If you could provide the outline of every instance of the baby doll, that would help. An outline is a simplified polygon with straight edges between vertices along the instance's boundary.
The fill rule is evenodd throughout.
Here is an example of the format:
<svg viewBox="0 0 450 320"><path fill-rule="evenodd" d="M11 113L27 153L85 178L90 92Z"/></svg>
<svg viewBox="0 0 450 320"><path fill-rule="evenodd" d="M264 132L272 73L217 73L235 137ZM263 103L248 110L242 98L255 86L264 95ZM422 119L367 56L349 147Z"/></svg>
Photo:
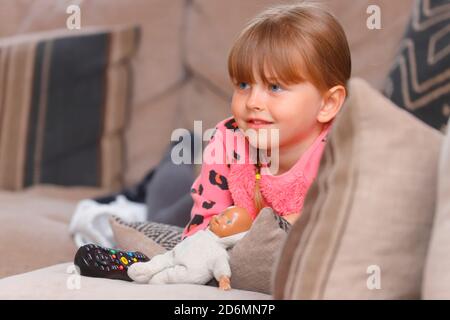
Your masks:
<svg viewBox="0 0 450 320"><path fill-rule="evenodd" d="M172 250L160 255L154 256L150 261L141 263L135 263L128 268L128 274L130 278L139 283L161 284L178 283L205 284L209 282L213 276L219 283L219 288L223 290L227 290L231 289L230 282L231 272L227 250L246 235L252 224L252 219L246 209L234 206L229 207L220 214L214 216L210 221L207 229L198 231L175 246Z"/></svg>

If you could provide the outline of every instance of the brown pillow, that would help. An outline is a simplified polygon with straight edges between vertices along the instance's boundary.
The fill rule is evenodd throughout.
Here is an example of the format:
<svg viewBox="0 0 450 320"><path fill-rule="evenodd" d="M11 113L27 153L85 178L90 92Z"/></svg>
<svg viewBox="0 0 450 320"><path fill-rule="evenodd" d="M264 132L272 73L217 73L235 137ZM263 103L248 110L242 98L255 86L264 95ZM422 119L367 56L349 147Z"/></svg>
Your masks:
<svg viewBox="0 0 450 320"><path fill-rule="evenodd" d="M308 191L302 214L290 231L278 261L274 282L274 299L387 299L420 298L422 275L434 215L438 156L442 138L441 133L423 123L404 110L400 109L361 79L352 79L350 83L350 95L336 119L322 157L317 177Z"/></svg>
<svg viewBox="0 0 450 320"><path fill-rule="evenodd" d="M257 217L247 235L238 242L233 248L229 250L231 273L232 271L231 282L232 288L266 293L270 295L270 288L271 278L274 268L274 263L276 255L281 248L286 235L290 228L290 224L276 214L269 208L263 208ZM170 226L165 227L161 224L152 222L142 223L134 223L128 224L116 217L111 217L110 221L117 247L129 251L139 251L150 257L152 257L174 247L173 241L167 241L167 239L172 239L178 230L180 237L182 232L181 228ZM157 229L164 230L155 238L155 232L151 233L147 231L149 229ZM217 280L213 279L206 285L217 286Z"/></svg>

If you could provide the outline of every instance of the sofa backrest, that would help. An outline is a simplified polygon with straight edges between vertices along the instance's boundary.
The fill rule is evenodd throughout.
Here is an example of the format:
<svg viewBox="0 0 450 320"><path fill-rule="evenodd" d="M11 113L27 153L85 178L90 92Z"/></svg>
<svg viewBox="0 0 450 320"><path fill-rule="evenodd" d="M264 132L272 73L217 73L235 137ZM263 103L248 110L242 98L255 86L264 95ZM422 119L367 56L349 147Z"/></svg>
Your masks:
<svg viewBox="0 0 450 320"><path fill-rule="evenodd" d="M233 0L221 1L199 0L138 0L131 4L126 1L111 3L107 1L85 1L80 4L82 29L89 26L108 26L122 24L139 24L142 29L141 46L134 63L134 82L132 107L129 115L124 139L126 143L124 182L128 185L139 181L150 168L157 164L170 141L170 135L174 128L183 127L192 128L194 120L202 120L204 129L209 128L230 114L229 104L232 93L227 74L226 59L233 40L247 20L266 7L281 2L274 0ZM397 1L383 0L372 1L368 0L326 0L321 2L335 14L346 31L352 53L353 75L364 78L377 88L382 88L384 80L397 50L397 44L403 33L409 17L413 0L401 0ZM64 28L68 17L66 5L54 0L27 1L10 1L2 5L0 16L0 37L11 36L32 32ZM381 10L381 29L369 30L366 21L371 15L368 6L376 4ZM287 4L294 1L280 1Z"/></svg>

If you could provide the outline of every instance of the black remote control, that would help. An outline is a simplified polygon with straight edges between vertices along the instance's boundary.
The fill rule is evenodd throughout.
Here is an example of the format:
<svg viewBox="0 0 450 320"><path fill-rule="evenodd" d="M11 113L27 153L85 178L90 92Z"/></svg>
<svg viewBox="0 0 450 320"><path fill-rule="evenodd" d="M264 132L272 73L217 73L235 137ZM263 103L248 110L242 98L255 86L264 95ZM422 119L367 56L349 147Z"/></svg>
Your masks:
<svg viewBox="0 0 450 320"><path fill-rule="evenodd" d="M133 252L114 249L106 248L93 244L88 244L79 248L74 259L74 264L79 267L81 276L96 277L113 279L129 281L133 281L127 274L128 267L135 262L145 262L150 260L147 256L140 252Z"/></svg>

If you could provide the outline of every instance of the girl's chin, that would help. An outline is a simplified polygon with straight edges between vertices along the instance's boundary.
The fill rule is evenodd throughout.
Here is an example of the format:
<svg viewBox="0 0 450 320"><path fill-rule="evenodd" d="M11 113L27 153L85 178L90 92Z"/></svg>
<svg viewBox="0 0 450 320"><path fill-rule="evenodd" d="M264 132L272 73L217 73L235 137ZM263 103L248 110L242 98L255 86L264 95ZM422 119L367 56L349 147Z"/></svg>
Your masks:
<svg viewBox="0 0 450 320"><path fill-rule="evenodd" d="M268 147L268 143L266 142L260 141L256 141L250 137L247 137L247 139L249 143L253 148L262 149L266 150Z"/></svg>
<svg viewBox="0 0 450 320"><path fill-rule="evenodd" d="M273 133L272 130L260 129L255 130L250 128L244 134L251 146L257 148L266 150L272 147L276 147L278 145L278 141L277 141L279 136L278 132Z"/></svg>
<svg viewBox="0 0 450 320"><path fill-rule="evenodd" d="M259 140L259 141L249 138L247 138L247 139L252 147L262 150L265 150L270 151L270 150L278 147L278 143L270 141L264 140Z"/></svg>

